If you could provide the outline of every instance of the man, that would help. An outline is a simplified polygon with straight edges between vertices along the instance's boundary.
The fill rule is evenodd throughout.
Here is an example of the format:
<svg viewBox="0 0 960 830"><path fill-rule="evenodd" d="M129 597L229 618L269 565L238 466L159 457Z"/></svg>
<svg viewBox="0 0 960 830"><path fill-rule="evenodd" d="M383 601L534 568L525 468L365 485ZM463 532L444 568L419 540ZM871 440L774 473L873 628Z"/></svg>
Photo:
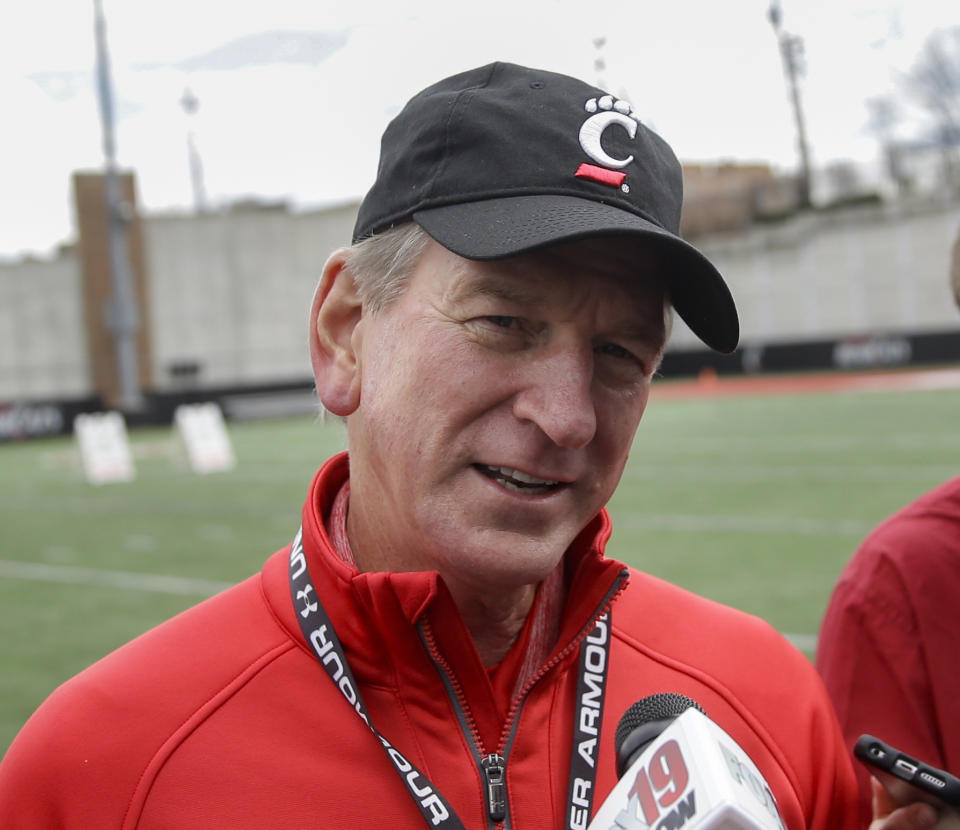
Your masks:
<svg viewBox="0 0 960 830"><path fill-rule="evenodd" d="M23 730L0 769L0 824L15 827L582 827L616 782L613 736L620 715L636 700L658 692L678 692L697 700L758 764L790 829L853 827L855 782L833 713L812 666L763 622L701 599L602 556L611 523L603 508L620 479L666 338L671 306L708 345L729 353L739 338L736 309L721 276L703 256L679 238L681 168L669 147L643 125L628 104L569 77L496 63L442 81L413 98L385 132L378 178L360 209L353 248L334 253L325 265L310 315L310 349L319 396L327 409L347 420L349 452L325 463L312 484L294 542L268 560L261 574L161 626L97 664L54 693ZM573 752L574 724L595 737ZM579 694L588 654L591 694Z"/></svg>

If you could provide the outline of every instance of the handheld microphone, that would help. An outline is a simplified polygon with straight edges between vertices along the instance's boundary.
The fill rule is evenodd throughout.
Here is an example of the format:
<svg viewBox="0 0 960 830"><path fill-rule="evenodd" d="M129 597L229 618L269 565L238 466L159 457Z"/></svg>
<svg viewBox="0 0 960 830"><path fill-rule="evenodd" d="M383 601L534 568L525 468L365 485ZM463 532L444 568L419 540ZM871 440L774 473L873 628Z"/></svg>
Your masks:
<svg viewBox="0 0 960 830"><path fill-rule="evenodd" d="M666 693L647 697L637 702L624 713L616 732L616 759L619 782L601 805L588 830L780 830L785 828L772 792L753 762L729 735L709 718L695 701L682 695Z"/></svg>

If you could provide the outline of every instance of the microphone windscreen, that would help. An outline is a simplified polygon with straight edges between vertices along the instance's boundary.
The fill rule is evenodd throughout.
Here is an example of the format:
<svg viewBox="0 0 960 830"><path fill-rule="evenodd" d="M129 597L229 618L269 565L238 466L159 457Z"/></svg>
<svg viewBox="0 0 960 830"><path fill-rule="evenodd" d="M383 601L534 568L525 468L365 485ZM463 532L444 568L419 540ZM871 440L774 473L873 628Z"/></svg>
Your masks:
<svg viewBox="0 0 960 830"><path fill-rule="evenodd" d="M625 711L618 724L615 736L615 747L618 778L629 767L634 757L639 754L648 743L655 738L677 717L689 708L693 708L705 715L703 708L693 699L677 693L660 693L643 698L632 705Z"/></svg>

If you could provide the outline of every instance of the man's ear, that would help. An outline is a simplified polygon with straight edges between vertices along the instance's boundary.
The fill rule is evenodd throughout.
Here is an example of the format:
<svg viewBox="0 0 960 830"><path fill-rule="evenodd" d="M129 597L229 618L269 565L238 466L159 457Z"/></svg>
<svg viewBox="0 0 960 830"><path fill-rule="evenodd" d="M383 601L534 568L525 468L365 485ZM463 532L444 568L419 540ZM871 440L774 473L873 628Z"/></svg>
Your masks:
<svg viewBox="0 0 960 830"><path fill-rule="evenodd" d="M362 305L353 276L346 265L346 248L334 252L326 262L311 306L309 338L311 359L318 395L325 408L336 416L347 416L359 407L360 381L359 339L353 336L361 319Z"/></svg>

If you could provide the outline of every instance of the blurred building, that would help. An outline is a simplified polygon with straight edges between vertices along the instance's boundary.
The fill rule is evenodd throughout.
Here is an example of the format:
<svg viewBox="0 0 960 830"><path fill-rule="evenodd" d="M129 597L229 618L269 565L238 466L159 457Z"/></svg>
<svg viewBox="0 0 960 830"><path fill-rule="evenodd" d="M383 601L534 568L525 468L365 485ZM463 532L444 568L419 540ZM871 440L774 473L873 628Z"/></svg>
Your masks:
<svg viewBox="0 0 960 830"><path fill-rule="evenodd" d="M681 231L685 238L693 238L716 233L744 231L756 222L780 219L796 211L798 198L797 186L794 180L776 176L768 164L747 165L726 163L713 165L699 164L686 164L683 168L684 198Z"/></svg>
<svg viewBox="0 0 960 830"><path fill-rule="evenodd" d="M720 371L883 366L960 359L960 327L948 280L950 248L960 226L960 202L940 194L893 200L857 198L812 211L795 212L795 186L762 165L693 165L686 167L683 231L721 268L742 312L742 346L732 357L709 354L678 319L664 365L664 375L694 373L708 365ZM172 401L226 395L238 413L260 393L309 390L311 376L307 346L307 317L314 288L329 251L350 241L357 204L306 212L291 211L283 204L246 203L213 213L131 217L138 240L133 247L140 302L140 378L153 416L170 412ZM78 406L109 405L115 388L115 367L104 337L108 301L102 272L108 265L98 237L103 231L81 214L101 209L96 201L79 198L79 244L62 248L55 259L0 264L0 437L42 429L57 419L41 405L76 401Z"/></svg>

